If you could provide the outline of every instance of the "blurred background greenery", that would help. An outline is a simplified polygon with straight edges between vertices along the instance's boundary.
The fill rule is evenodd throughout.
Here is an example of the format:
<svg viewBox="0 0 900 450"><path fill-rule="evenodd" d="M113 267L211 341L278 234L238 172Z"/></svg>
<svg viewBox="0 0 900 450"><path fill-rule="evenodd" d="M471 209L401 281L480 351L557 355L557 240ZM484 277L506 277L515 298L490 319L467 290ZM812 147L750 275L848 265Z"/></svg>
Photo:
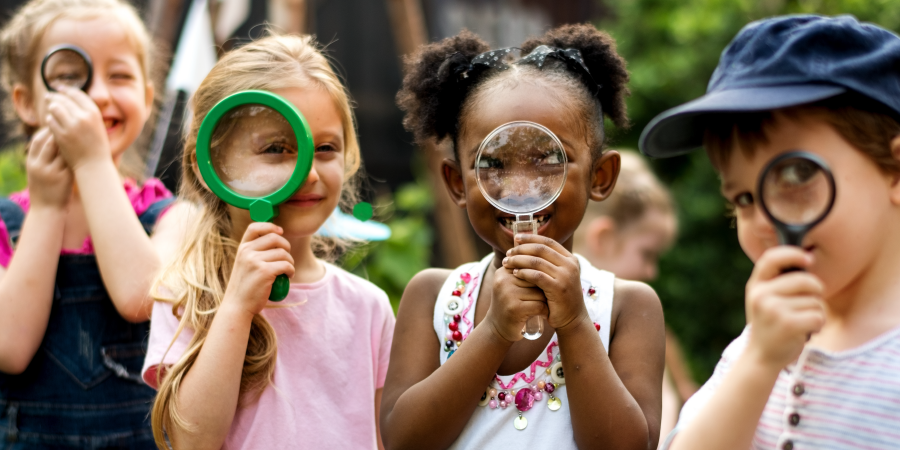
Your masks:
<svg viewBox="0 0 900 450"><path fill-rule="evenodd" d="M741 27L751 21L769 16L792 13L849 14L900 32L900 0L611 0L603 1L594 24L614 35L631 73L629 112L633 125L630 130L612 132L612 148L636 148L641 130L657 113L702 95L721 52ZM744 327L743 291L752 266L739 247L724 202L718 192L718 180L703 151L685 156L651 162L659 177L670 186L679 205L680 235L675 247L661 259L659 278L652 284L662 300L668 324L681 341L695 379L700 383L708 377L724 348ZM396 310L405 285L415 273L434 264L435 233L433 226L434 200L436 194L425 177L373 197L377 219L390 225L393 235L389 240L360 247L341 258L342 265L386 290ZM23 188L25 184L21 151L0 151L0 196ZM420 161L410 161L412 172L424 176Z"/></svg>

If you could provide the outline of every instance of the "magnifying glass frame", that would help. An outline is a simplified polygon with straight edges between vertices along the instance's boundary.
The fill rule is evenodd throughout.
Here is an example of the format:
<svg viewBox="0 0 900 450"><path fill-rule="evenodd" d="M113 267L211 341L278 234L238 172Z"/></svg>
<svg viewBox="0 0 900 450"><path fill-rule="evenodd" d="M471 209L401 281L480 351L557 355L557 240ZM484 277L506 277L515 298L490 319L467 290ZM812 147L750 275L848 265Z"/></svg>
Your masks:
<svg viewBox="0 0 900 450"><path fill-rule="evenodd" d="M215 105L205 117L199 129L196 147L197 164L202 177L214 194L227 203L238 208L249 210L251 219L257 222L268 222L278 216L278 205L287 200L301 187L307 178L311 169L315 150L315 146L310 128L302 113L291 103L279 95L267 91L249 90L230 95ZM210 146L213 134L217 124L227 113L238 107L251 104L264 106L273 109L286 119L295 133L298 153L297 162L289 179L282 187L270 194L260 197L250 197L235 192L220 179L213 165L210 153ZM290 282L286 275L280 274L273 284L269 299L273 301L282 301L286 296L290 287Z"/></svg>
<svg viewBox="0 0 900 450"><path fill-rule="evenodd" d="M49 84L45 76L46 65L52 55L60 51L65 50L73 51L81 56L87 62L87 76L85 84L79 89L86 92L91 86L93 75L93 66L91 58L89 56L84 50L77 46L69 44L63 44L51 48L42 60L40 71L42 80L47 90L52 92L56 92L58 91Z"/></svg>
<svg viewBox="0 0 900 450"><path fill-rule="evenodd" d="M283 97L268 91L249 90L233 94L222 100L213 107L204 119L199 129L196 147L197 163L202 177L212 191L225 202L236 207L249 210L251 219L258 222L268 222L278 216L278 205L287 200L303 185L311 169L314 155L314 142L308 123L298 109ZM237 107L249 104L257 104L271 108L283 116L288 122L295 134L298 151L297 163L288 181L275 192L261 197L250 197L237 193L221 181L214 168L210 153L210 144L215 127L225 114Z"/></svg>
<svg viewBox="0 0 900 450"><path fill-rule="evenodd" d="M779 244L786 245L801 246L806 233L823 220L829 213L833 206L837 194L835 181L830 168L824 159L813 153L805 151L792 151L780 155L770 161L760 174L757 187L757 198L761 208L772 223L778 236ZM785 223L775 217L769 210L764 200L763 192L766 175L779 163L792 158L808 159L817 164L824 172L832 193L828 204L821 214L812 222L798 225Z"/></svg>
<svg viewBox="0 0 900 450"><path fill-rule="evenodd" d="M558 137L545 126L531 121L513 121L499 126L486 136L477 150L475 167L476 177L476 182L483 196L496 208L507 213L514 215L516 219L513 225L513 234L529 233L537 234L538 224L533 218L533 214L542 210L552 204L560 195L564 189L567 176L567 167L568 161L565 149ZM563 167L563 176L559 187L550 199L540 205L530 212L525 213L509 210L498 201L488 194L487 190L481 181L479 164L477 163L488 143L492 141L495 136L511 127L520 125L535 127L551 137L560 150ZM523 337L529 340L537 340L543 333L543 319L539 316L531 316L527 320L522 332Z"/></svg>

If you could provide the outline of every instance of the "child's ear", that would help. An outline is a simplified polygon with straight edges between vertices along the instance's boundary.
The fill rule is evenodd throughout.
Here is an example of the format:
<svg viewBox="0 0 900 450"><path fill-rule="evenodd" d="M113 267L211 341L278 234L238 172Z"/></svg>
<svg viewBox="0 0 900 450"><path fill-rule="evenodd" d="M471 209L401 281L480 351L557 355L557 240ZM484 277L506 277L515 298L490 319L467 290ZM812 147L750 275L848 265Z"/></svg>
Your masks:
<svg viewBox="0 0 900 450"><path fill-rule="evenodd" d="M601 155L594 163L592 167L591 201L601 201L606 199L612 191L615 185L619 172L621 164L620 154L616 151L610 150Z"/></svg>
<svg viewBox="0 0 900 450"><path fill-rule="evenodd" d="M145 89L145 105L148 112L152 110L154 100L155 90L153 84L148 82Z"/></svg>
<svg viewBox="0 0 900 450"><path fill-rule="evenodd" d="M896 173L893 176L893 180L891 188L891 199L895 205L900 205L900 174ZM900 135L896 135L892 140L890 144L892 156L896 161L900 162Z"/></svg>
<svg viewBox="0 0 900 450"><path fill-rule="evenodd" d="M20 83L16 83L13 87L12 94L13 105L19 118L26 124L32 127L39 127L39 122L31 91L24 85Z"/></svg>
<svg viewBox="0 0 900 450"><path fill-rule="evenodd" d="M445 158L442 162L441 170L444 182L447 188L449 194L454 203L461 208L466 208L465 186L463 180L460 166L458 161L449 158Z"/></svg>

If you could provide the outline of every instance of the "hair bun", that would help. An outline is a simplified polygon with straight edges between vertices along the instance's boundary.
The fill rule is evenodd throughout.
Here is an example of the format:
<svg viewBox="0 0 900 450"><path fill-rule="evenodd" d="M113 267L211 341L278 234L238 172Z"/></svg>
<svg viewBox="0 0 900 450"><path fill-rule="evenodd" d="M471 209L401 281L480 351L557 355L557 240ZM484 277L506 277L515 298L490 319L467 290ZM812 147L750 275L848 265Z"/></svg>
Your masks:
<svg viewBox="0 0 900 450"><path fill-rule="evenodd" d="M604 114L618 127L627 128L629 124L626 108L625 97L630 94L627 85L629 78L625 61L617 52L615 40L608 34L589 24L578 24L576 25L566 25L550 30L541 37L529 39L521 45L523 54L528 54L540 45L545 45L562 49L573 48L580 51L585 64L594 80L602 86L598 95Z"/></svg>
<svg viewBox="0 0 900 450"><path fill-rule="evenodd" d="M468 30L463 30L460 34L422 47L405 60L406 72L401 89L397 96L398 105L406 113L403 122L406 129L414 134L417 141L422 142L433 137L439 140L454 132L460 108L471 84L458 82L459 74L463 67L467 67L473 57L488 50L490 45Z"/></svg>

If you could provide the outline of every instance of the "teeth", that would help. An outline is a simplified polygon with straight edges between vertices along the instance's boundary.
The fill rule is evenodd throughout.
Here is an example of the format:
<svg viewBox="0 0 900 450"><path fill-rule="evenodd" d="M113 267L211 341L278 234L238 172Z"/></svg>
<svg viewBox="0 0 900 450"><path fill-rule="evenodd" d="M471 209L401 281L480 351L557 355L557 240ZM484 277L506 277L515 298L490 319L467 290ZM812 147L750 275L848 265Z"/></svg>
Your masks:
<svg viewBox="0 0 900 450"><path fill-rule="evenodd" d="M502 223L507 229L512 229L515 222L516 221L514 217L502 217ZM547 220L550 216L544 215L540 216L533 217L537 222L539 226L543 225Z"/></svg>

